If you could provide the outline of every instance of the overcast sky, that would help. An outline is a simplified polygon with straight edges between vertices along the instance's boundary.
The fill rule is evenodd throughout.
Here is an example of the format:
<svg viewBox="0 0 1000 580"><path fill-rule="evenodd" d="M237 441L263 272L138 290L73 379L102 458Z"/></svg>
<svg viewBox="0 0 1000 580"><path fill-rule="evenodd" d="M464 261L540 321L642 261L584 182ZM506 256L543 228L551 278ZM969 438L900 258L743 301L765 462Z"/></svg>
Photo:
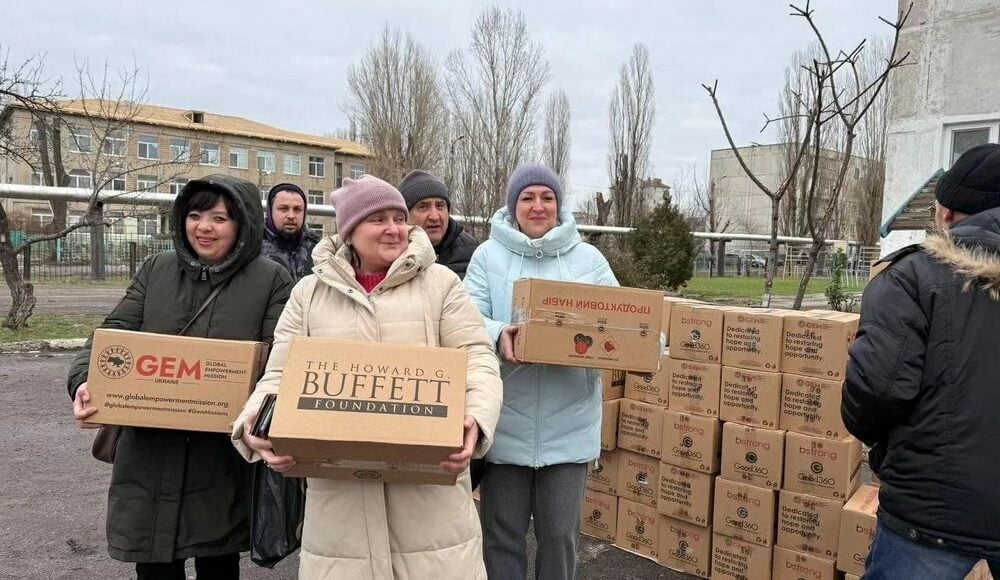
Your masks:
<svg viewBox="0 0 1000 580"><path fill-rule="evenodd" d="M148 76L148 103L240 116L287 129L321 135L347 126L342 107L347 92L346 73L386 24L406 30L427 47L441 65L450 51L466 47L477 15L494 3L469 0L257 1L222 2L177 0L163 2L46 0L44 9L5 10L1 43L14 62L43 52L49 78L66 77L71 90L76 61L130 65L133 59ZM660 0L644 2L569 0L527 2L511 0L495 4L524 11L532 37L543 45L552 73L546 90L565 89L572 109L572 151L568 185L574 195L586 194L607 187L607 104L619 68L637 41L648 45L656 88L656 118L651 155L653 174L673 184L681 169L695 165L706 173L711 151L727 144L703 84L719 78L719 95L738 144L773 142L773 134L760 134L764 113L776 115L776 101L790 54L814 40L804 20L789 16L788 0ZM850 49L865 37L888 36L890 29L878 17L894 20L897 0L813 0L816 19L831 48Z"/></svg>

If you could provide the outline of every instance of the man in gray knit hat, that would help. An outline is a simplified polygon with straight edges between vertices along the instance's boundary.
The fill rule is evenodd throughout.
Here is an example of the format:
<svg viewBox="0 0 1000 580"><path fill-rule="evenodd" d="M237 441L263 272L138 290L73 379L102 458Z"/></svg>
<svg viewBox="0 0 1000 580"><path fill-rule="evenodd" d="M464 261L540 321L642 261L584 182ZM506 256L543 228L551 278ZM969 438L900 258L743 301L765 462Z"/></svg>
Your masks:
<svg viewBox="0 0 1000 580"><path fill-rule="evenodd" d="M474 237L464 231L463 224L450 218L450 191L444 182L428 172L421 170L414 170L407 174L399 184L399 190L405 199L409 214L409 224L422 227L428 235L437 255L437 262L447 267L463 278L472 255L479 243Z"/></svg>

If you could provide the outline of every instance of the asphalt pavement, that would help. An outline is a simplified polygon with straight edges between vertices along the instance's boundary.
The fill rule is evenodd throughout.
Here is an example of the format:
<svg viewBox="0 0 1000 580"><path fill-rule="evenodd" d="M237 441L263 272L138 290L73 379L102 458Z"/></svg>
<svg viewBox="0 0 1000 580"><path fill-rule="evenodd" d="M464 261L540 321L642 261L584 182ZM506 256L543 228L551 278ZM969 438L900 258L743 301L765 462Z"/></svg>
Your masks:
<svg viewBox="0 0 1000 580"><path fill-rule="evenodd" d="M65 376L74 353L50 354L0 354L0 402L6 418L0 433L0 478L0 579L37 580L90 580L134 577L133 566L114 561L107 555L104 529L110 466L94 460L89 453L94 432L77 430L71 418L71 402L65 389ZM581 535L577 578L581 580L681 580L695 577L678 573L602 542ZM271 570L261 569L244 557L242 562L243 578L249 580L291 580L296 578L297 558L290 558ZM529 540L529 563L534 559L534 542Z"/></svg>

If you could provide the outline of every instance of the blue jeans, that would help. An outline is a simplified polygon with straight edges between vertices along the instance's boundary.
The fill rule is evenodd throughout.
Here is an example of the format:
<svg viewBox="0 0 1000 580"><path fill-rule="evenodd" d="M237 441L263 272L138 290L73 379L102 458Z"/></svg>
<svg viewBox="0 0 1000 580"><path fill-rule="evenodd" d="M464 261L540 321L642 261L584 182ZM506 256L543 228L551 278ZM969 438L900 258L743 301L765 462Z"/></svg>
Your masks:
<svg viewBox="0 0 1000 580"><path fill-rule="evenodd" d="M866 564L866 570L862 580L963 580L981 558L929 547L909 540L893 532L879 523L876 528L875 534ZM990 562L991 572L995 578L1000 578L1000 562Z"/></svg>

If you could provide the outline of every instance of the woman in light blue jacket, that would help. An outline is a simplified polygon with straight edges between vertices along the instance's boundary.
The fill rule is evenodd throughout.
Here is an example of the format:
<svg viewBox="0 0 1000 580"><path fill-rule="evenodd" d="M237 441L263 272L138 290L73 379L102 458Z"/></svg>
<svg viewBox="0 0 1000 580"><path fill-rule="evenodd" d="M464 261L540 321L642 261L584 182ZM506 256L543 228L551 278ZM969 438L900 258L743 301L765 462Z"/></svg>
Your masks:
<svg viewBox="0 0 1000 580"><path fill-rule="evenodd" d="M615 286L619 285L606 259L596 248L582 241L570 209L564 206L561 182L551 170L539 164L519 167L508 179L507 204L492 217L490 238L475 251L468 268L464 284L481 311L502 360L501 371L504 386L503 405L493 445L486 457L487 465L481 490L485 561L489 578L519 580L527 577L526 534L532 515L538 547L535 570L536 578L560 580L575 578L576 550L587 464L599 456L601 417L600 371L548 365L519 363L513 356L513 337L518 329L510 324L513 282L521 278L539 278Z"/></svg>

